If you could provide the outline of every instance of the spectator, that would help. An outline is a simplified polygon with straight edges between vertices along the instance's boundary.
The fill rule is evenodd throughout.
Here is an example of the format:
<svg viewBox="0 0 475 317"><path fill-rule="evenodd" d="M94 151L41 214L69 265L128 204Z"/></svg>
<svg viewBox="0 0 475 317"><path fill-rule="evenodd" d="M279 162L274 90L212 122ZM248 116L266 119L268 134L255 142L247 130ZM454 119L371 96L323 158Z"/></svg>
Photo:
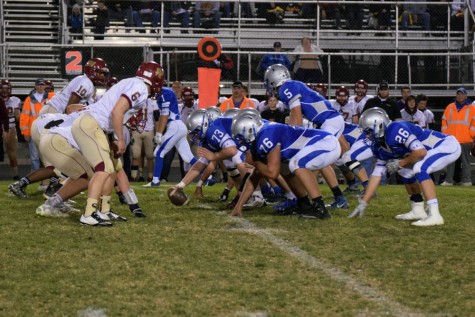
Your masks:
<svg viewBox="0 0 475 317"><path fill-rule="evenodd" d="M314 83L318 83L322 81L323 73L319 55L323 53L322 50L312 43L311 39L307 37L303 37L300 44L294 50L295 53L306 53L308 54L296 55L291 56L295 61L293 69L295 75L295 79L302 82L307 83L309 82Z"/></svg>
<svg viewBox="0 0 475 317"><path fill-rule="evenodd" d="M462 87L456 90L456 97L455 101L447 106L442 117L442 125L441 132L454 136L460 144L462 149L460 157L462 165L462 186L472 186L471 176L470 153L472 147L475 139L475 105L472 104L472 100L468 99L466 89ZM455 163L452 163L447 166L447 173L445 181L440 185L445 186L449 186L453 185Z"/></svg>
<svg viewBox="0 0 475 317"><path fill-rule="evenodd" d="M77 4L74 4L71 15L68 16L68 24L70 27L69 31L71 32L69 33L82 33L83 31L83 15L81 11L81 7Z"/></svg>
<svg viewBox="0 0 475 317"><path fill-rule="evenodd" d="M231 108L254 108L254 103L249 99L245 97L244 92L244 87L243 83L239 81L235 81L232 86L232 96L225 100L221 103L219 108L223 113L227 110Z"/></svg>
<svg viewBox="0 0 475 317"><path fill-rule="evenodd" d="M259 64L259 71L261 75L263 75L266 69L270 66L276 64L281 64L288 68L287 69L291 70L291 63L287 56L283 54L281 54L282 47L281 42L275 42L273 45L274 50L275 54L268 54L264 55Z"/></svg>
<svg viewBox="0 0 475 317"><path fill-rule="evenodd" d="M262 18L264 18L268 24L274 25L278 23L283 23L285 11L280 5L273 2L268 2L270 3L256 3L257 15L257 17Z"/></svg>
<svg viewBox="0 0 475 317"><path fill-rule="evenodd" d="M354 89L355 95L354 95L350 97L350 101L352 101L356 104L358 115L359 116L360 116L363 110L366 103L369 99L375 97L371 95L367 95L368 86L367 82L363 79L361 79L355 82Z"/></svg>
<svg viewBox="0 0 475 317"><path fill-rule="evenodd" d="M451 9L451 15L450 22L451 30L456 31L464 31L464 20L465 20L464 16L467 9L466 4L464 3L460 3L464 1L454 0L452 0ZM474 5L471 5L471 12L475 9ZM470 17L468 21L472 21ZM473 25L473 22L471 22L471 25Z"/></svg>
<svg viewBox="0 0 475 317"><path fill-rule="evenodd" d="M94 26L95 24L93 31L95 34L104 34L106 28L109 24L109 12L104 0L98 0L97 2L97 6L94 10L95 17ZM102 36L94 36L95 40L102 40L105 38Z"/></svg>
<svg viewBox="0 0 475 317"><path fill-rule="evenodd" d="M151 27L152 25L151 33L158 33L158 27L160 22L161 16L160 11L161 9L159 1L142 0L134 3L134 8L138 15L137 20L137 24L143 27L143 21L151 21Z"/></svg>
<svg viewBox="0 0 475 317"><path fill-rule="evenodd" d="M143 158L142 154L144 153L147 167L147 178L150 183L153 175L153 169L154 157L153 153L154 149L154 144L153 140L155 127L154 112L159 110L156 102L153 98L148 98L145 108L145 113L146 119L143 131L136 129L132 131L132 138L134 141L132 145L132 156L131 177L133 181L144 182L142 171L138 166L143 166Z"/></svg>
<svg viewBox="0 0 475 317"><path fill-rule="evenodd" d="M381 4L373 4L369 6L370 13L369 26L371 26L377 30L390 30L391 24L391 5Z"/></svg>
<svg viewBox="0 0 475 317"><path fill-rule="evenodd" d="M45 90L45 83L44 79L40 78L35 81L35 88L25 100L24 102L22 111L20 115L20 130L25 139L28 143L29 151L31 162L31 169L32 171L36 170L40 168L40 163L39 154L34 142L31 136L31 126L33 122L38 116L42 107L47 100L48 94Z"/></svg>
<svg viewBox="0 0 475 317"><path fill-rule="evenodd" d="M8 117L8 128L9 126L8 134L5 140L5 147L7 154L9 158L9 164L11 169L13 180L18 180L19 178L18 174L17 159L18 139L16 127L16 123L19 121L20 115L20 108L21 100L17 97L11 95L12 89L11 83L7 80L2 80L0 88L0 104L5 102L6 110ZM1 121L5 127L3 115ZM0 143L0 151L3 151L3 147ZM3 160L3 154L0 156ZM7 131L5 128L3 131Z"/></svg>
<svg viewBox="0 0 475 317"><path fill-rule="evenodd" d="M402 110L404 109L406 105L406 101L408 97L411 93L411 89L407 86L403 86L400 90L401 94L401 99L398 100L397 103L396 103L400 110Z"/></svg>
<svg viewBox="0 0 475 317"><path fill-rule="evenodd" d="M346 18L348 22L348 29L353 30L361 30L363 24L364 14L363 8L366 6L363 4L358 3L354 3L352 4L345 4L345 12Z"/></svg>
<svg viewBox="0 0 475 317"><path fill-rule="evenodd" d="M138 13L132 9L132 7L128 1L119 1L107 0L106 4L108 9L109 19L112 20L124 21L127 28L126 32L129 33L131 28L135 26L139 28L139 32L144 32L142 22Z"/></svg>
<svg viewBox="0 0 475 317"><path fill-rule="evenodd" d="M419 110L417 109L416 102L416 97L413 95L409 95L406 100L406 104L404 109L401 110L401 116L403 121L407 121L419 126L423 128L426 126L425 117L423 113Z"/></svg>
<svg viewBox="0 0 475 317"><path fill-rule="evenodd" d="M193 22L193 27L196 29L203 28L204 29L219 29L220 25L220 11L219 13L220 6L220 2L196 1ZM194 33L198 33L195 29Z"/></svg>
<svg viewBox="0 0 475 317"><path fill-rule="evenodd" d="M276 96L271 95L267 98L266 103L267 108L263 111L261 113L261 117L272 122L275 122L284 124L286 115L284 113L278 106L278 102L279 102Z"/></svg>
<svg viewBox="0 0 475 317"><path fill-rule="evenodd" d="M273 97L273 94L270 94L266 92L266 99L260 102L256 108L256 110L257 110L261 113L269 108L269 100L272 95ZM285 111L285 107L283 103L279 100L276 97L277 102L276 107L278 108L283 112Z"/></svg>
<svg viewBox="0 0 475 317"><path fill-rule="evenodd" d="M400 110L397 105L395 99L389 96L389 85L387 81L383 80L378 84L377 91L377 96L367 100L367 101L363 109L363 112L368 109L372 108L377 107L381 108L386 111L390 119L390 120L394 121L401 118L401 114Z"/></svg>
<svg viewBox="0 0 475 317"><path fill-rule="evenodd" d="M188 2L182 1L173 1L169 2L164 2L164 23L165 33L170 33L169 26L170 22L173 18L181 22L181 33L184 34L188 33L189 24L190 16L189 10L189 6Z"/></svg>
<svg viewBox="0 0 475 317"><path fill-rule="evenodd" d="M434 115L432 111L428 109L427 108L428 98L425 94L420 94L416 96L416 103L417 109L421 111L424 115L425 119L425 126L423 126L423 128L435 130L435 124Z"/></svg>
<svg viewBox="0 0 475 317"><path fill-rule="evenodd" d="M401 18L401 24L403 32L408 30L408 25L411 24L411 25L420 23L420 20L422 20L424 24L424 31L430 31L430 15L427 11L427 5L425 0L406 0L406 2L420 2L420 4L411 3L407 3L403 4L403 10Z"/></svg>

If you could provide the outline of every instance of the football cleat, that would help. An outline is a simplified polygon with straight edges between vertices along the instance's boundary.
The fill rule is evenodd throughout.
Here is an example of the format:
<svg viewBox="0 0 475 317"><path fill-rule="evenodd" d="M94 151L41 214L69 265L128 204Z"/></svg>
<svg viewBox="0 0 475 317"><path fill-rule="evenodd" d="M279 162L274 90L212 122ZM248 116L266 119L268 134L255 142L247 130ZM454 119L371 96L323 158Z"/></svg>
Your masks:
<svg viewBox="0 0 475 317"><path fill-rule="evenodd" d="M98 211L96 211L89 216L81 215L80 222L83 225L94 226L111 227L112 225L113 224L109 222L101 219L102 218L98 215Z"/></svg>
<svg viewBox="0 0 475 317"><path fill-rule="evenodd" d="M64 202L57 206L56 205L56 209L57 209L63 213L68 213L79 212L79 209L73 207L68 203L64 203Z"/></svg>
<svg viewBox="0 0 475 317"><path fill-rule="evenodd" d="M289 208L296 206L297 206L297 200L295 199L287 199L281 204L276 205L273 207L276 212L282 211Z"/></svg>
<svg viewBox="0 0 475 317"><path fill-rule="evenodd" d="M116 192L119 199L120 204L127 204L127 202L123 193L119 191L120 192Z"/></svg>
<svg viewBox="0 0 475 317"><path fill-rule="evenodd" d="M13 194L19 198L25 199L29 197L28 196L25 191L24 189L25 188L21 186L18 181L9 185L8 188Z"/></svg>
<svg viewBox="0 0 475 317"><path fill-rule="evenodd" d="M352 186L348 186L343 192L345 194L350 194L361 195L362 193L362 192L357 185L350 185Z"/></svg>
<svg viewBox="0 0 475 317"><path fill-rule="evenodd" d="M140 207L138 207L134 209L131 208L131 212L137 217L144 218L147 216L145 215Z"/></svg>
<svg viewBox="0 0 475 317"><path fill-rule="evenodd" d="M331 215L327 209L324 205L316 205L312 206L312 210L309 212L302 213L301 217L307 219L327 219L331 218Z"/></svg>
<svg viewBox="0 0 475 317"><path fill-rule="evenodd" d="M334 202L330 204L325 206L327 208L331 208L348 209L349 207L349 205L347 199L342 195L336 197Z"/></svg>
<svg viewBox="0 0 475 317"><path fill-rule="evenodd" d="M412 202L411 200L411 211L407 212L408 213L400 214L395 216L395 219L402 220L416 220L423 219L427 217L427 213L424 209L424 202Z"/></svg>
<svg viewBox="0 0 475 317"><path fill-rule="evenodd" d="M146 184L141 186L146 187L158 187L160 186L160 182L155 182L157 183L151 182L150 182Z"/></svg>
<svg viewBox="0 0 475 317"><path fill-rule="evenodd" d="M287 208L281 209L275 209L274 208L275 212L274 214L278 216L291 216L295 215L300 214L299 208L298 208L297 204L293 205L289 205Z"/></svg>
<svg viewBox="0 0 475 317"><path fill-rule="evenodd" d="M50 205L44 204L43 204L36 209L36 213L38 216L51 217L68 217L68 214L66 213L61 212L61 210Z"/></svg>
<svg viewBox="0 0 475 317"><path fill-rule="evenodd" d="M259 208L264 207L267 205L264 199L264 198L254 195L251 196L251 197L243 207L245 209Z"/></svg>
<svg viewBox="0 0 475 317"><path fill-rule="evenodd" d="M111 210L109 212L103 213L101 213L107 215L110 220L119 221L127 221L127 218L124 217L117 214Z"/></svg>

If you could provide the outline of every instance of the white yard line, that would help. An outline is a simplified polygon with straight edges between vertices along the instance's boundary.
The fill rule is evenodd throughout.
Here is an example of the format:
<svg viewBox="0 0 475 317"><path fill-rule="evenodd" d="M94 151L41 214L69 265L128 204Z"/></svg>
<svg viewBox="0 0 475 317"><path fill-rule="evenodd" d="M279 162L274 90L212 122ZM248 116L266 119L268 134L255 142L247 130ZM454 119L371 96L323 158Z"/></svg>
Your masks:
<svg viewBox="0 0 475 317"><path fill-rule="evenodd" d="M274 235L271 230L259 228L253 223L243 218L235 218L242 226L242 230L255 235L271 243L286 253L296 258L312 268L322 271L333 279L343 284L348 291L357 293L366 299L380 306L390 314L397 316L404 316L408 317L425 316L425 314L417 313L395 301L389 298L382 292L375 288L364 284L346 274L335 267L330 266L317 259L298 247ZM235 230L241 230L236 227Z"/></svg>

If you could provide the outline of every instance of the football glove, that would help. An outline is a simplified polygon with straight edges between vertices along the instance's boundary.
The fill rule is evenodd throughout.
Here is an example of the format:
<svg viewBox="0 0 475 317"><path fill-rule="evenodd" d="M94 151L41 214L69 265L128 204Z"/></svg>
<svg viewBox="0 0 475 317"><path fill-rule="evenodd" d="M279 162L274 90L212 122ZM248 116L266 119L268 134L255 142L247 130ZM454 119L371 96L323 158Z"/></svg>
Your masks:
<svg viewBox="0 0 475 317"><path fill-rule="evenodd" d="M357 216L360 218L362 218L368 205L365 201L361 200L359 200L359 204L358 205L354 210L348 217L349 218L354 218Z"/></svg>
<svg viewBox="0 0 475 317"><path fill-rule="evenodd" d="M398 171L401 167L399 164L400 162L400 160L392 160L386 164L387 172L388 170L389 174L392 174Z"/></svg>
<svg viewBox="0 0 475 317"><path fill-rule="evenodd" d="M163 142L163 137L162 133L156 132L154 137L154 141L157 145L161 145Z"/></svg>

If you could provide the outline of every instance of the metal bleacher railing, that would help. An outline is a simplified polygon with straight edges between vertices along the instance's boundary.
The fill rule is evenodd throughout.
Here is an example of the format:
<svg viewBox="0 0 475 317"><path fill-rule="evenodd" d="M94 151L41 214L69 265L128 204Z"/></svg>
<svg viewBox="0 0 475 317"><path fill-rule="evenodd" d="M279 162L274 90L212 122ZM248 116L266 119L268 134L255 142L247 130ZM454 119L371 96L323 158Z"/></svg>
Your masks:
<svg viewBox="0 0 475 317"><path fill-rule="evenodd" d="M465 30L451 30L450 2L424 2L429 6L445 8L444 18L427 32L417 24L411 25L407 31L402 32L398 18L401 14L401 6L411 2L385 1L384 5L391 5L391 25L384 29L374 29L368 25L370 14L369 6L382 4L378 1L316 1L303 0L298 3L312 4L316 7L315 18L306 18L293 11L286 11L283 23L273 25L261 17L241 17L241 4L252 1L235 1L236 14L228 18L222 18L219 30L195 29L190 27L187 34L183 34L178 22L172 21L169 34L163 31L163 14L158 33L153 33L149 22L144 22L144 33L137 31L135 27L126 27L123 21L111 21L102 41L95 38L93 9L96 5L96 1L85 1L83 33L70 34L67 24L67 9L64 1L58 6L56 0L0 0L1 21L1 76L12 79L19 94L28 91L36 77L51 78L59 89L68 81L63 75L64 52L68 50L80 50L86 56L102 56L108 61L114 74L121 78L132 76L137 66L142 60L152 58L162 63L166 70L170 81L181 80L193 87L197 86L196 68L198 63L196 45L203 36L214 36L221 42L224 52L233 58L235 65L231 70L223 70L223 93L226 93L231 82L238 79L248 83L252 95L263 95L262 78L256 69L262 55L271 51L273 41L281 41L284 54L295 55L292 51L304 36L309 37L325 52L322 56L325 80L331 88L343 84L353 84L356 79L365 78L373 87L382 79L388 80L394 89L406 85L434 96L451 95L454 88L463 84L473 91L474 74L473 65L473 47L469 30L473 20L472 10L465 6ZM356 3L364 8L364 26L358 30L347 28L344 15L341 29L335 27L333 19L323 18L322 11L325 5L345 5ZM49 16L50 26L58 25L57 30L43 31L47 23L29 28L30 39L19 35L12 27L21 17L11 11L13 4L18 6L23 3L36 5L35 14ZM47 13L40 7L42 2L46 9L55 7ZM266 2L258 0L251 2L255 5Z"/></svg>

